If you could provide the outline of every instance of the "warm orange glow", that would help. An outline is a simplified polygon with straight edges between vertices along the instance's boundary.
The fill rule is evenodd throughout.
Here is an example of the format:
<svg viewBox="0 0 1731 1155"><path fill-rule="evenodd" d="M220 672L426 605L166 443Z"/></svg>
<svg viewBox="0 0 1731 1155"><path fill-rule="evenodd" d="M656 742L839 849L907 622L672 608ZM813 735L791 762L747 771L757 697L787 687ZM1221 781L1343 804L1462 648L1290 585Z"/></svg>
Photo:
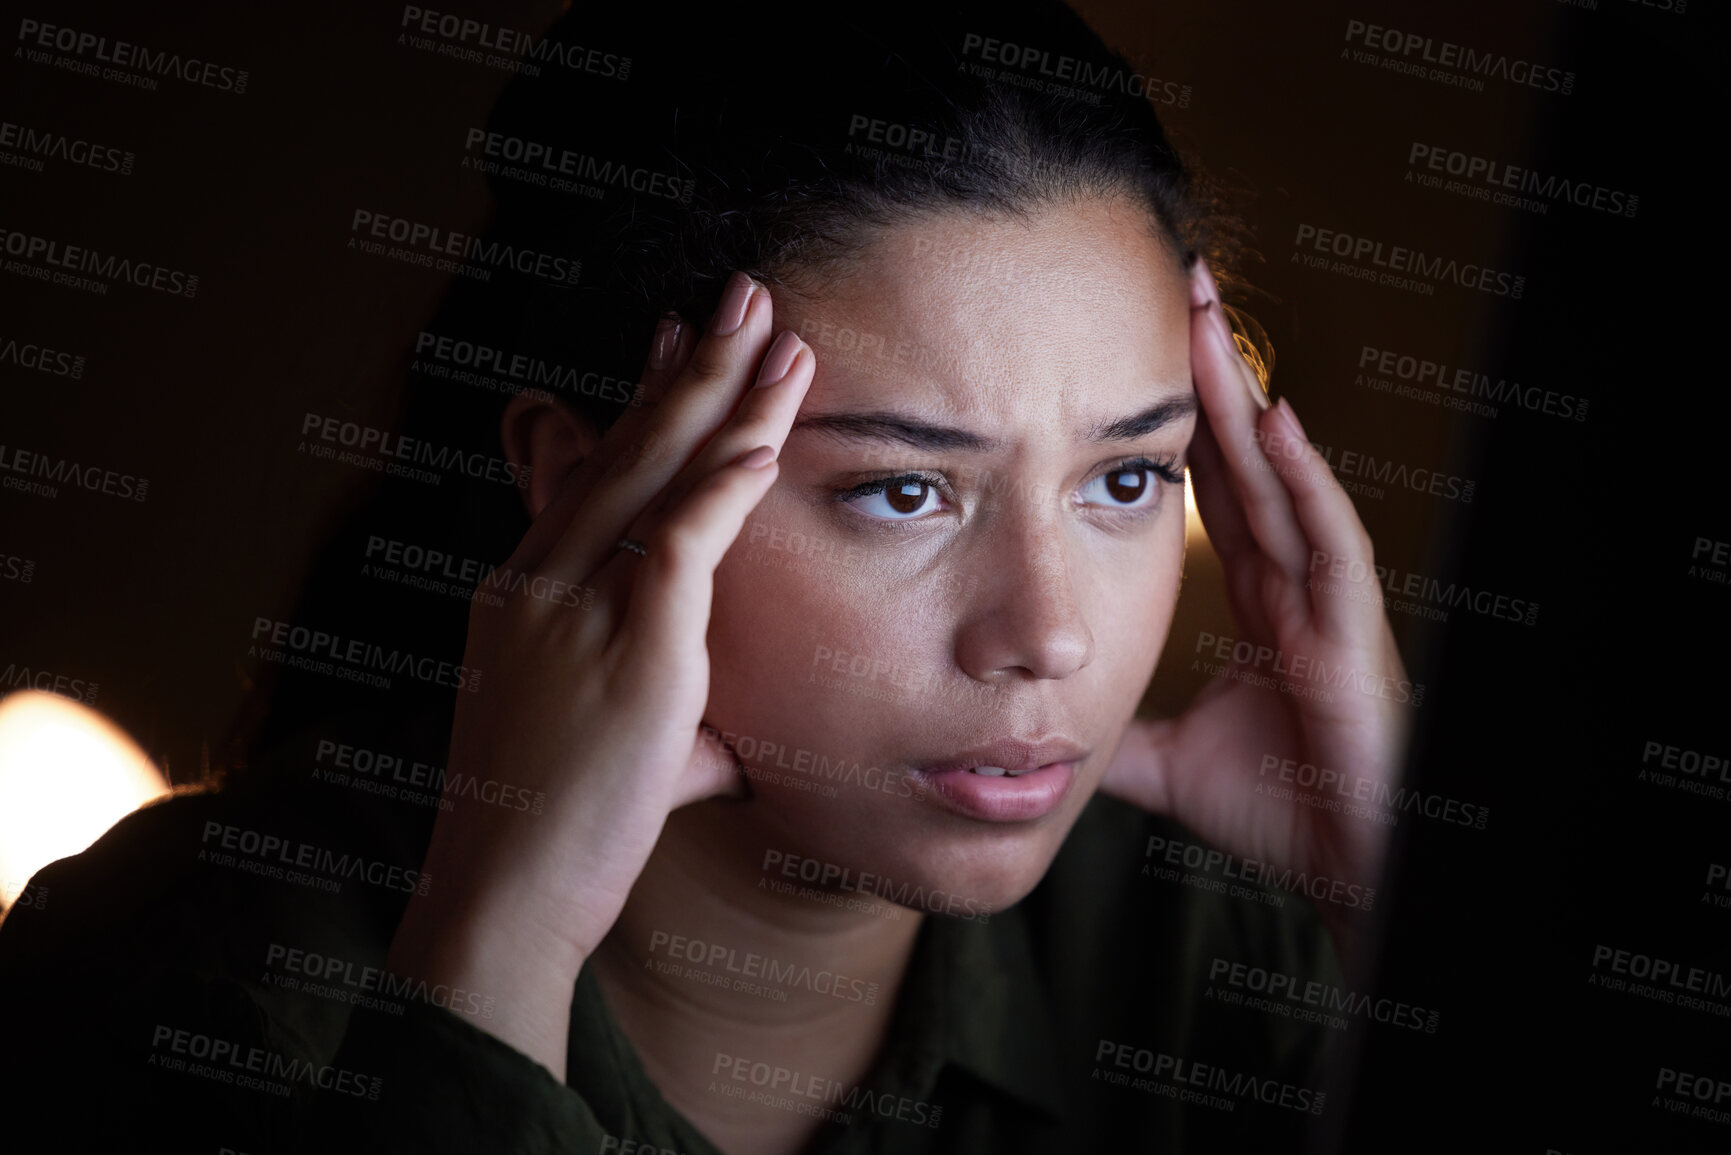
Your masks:
<svg viewBox="0 0 1731 1155"><path fill-rule="evenodd" d="M1193 543L1207 541L1207 537L1195 499L1190 471L1186 470L1184 483L1186 536Z"/></svg>
<svg viewBox="0 0 1731 1155"><path fill-rule="evenodd" d="M120 819L145 802L170 790L162 774L130 737L97 711L62 696L32 690L17 692L0 700L0 906L13 904L34 872L57 859L83 851Z"/></svg>

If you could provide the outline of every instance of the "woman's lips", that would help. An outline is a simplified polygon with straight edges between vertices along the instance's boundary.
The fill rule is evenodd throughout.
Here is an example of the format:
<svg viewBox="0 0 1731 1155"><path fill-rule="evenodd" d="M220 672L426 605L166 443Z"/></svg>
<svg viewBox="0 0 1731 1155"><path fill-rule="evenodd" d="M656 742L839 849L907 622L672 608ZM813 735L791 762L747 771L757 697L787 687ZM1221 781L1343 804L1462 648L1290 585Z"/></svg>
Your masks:
<svg viewBox="0 0 1731 1155"><path fill-rule="evenodd" d="M1016 774L990 772L1003 767L989 767L987 773L976 773L973 769L952 766L913 770L910 775L932 796L948 809L965 817L988 822L1022 822L1040 818L1058 808L1076 779L1077 761L1058 761Z"/></svg>

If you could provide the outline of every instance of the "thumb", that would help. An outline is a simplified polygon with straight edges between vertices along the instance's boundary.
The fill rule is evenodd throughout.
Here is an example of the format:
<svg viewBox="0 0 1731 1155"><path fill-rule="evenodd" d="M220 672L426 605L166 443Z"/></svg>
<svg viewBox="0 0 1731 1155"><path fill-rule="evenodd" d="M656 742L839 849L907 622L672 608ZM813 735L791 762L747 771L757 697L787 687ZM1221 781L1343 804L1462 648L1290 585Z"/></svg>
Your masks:
<svg viewBox="0 0 1731 1155"><path fill-rule="evenodd" d="M1100 784L1100 791L1152 814L1164 815L1171 812L1171 794L1167 755L1175 729L1174 721L1133 719L1127 727L1116 751L1107 766Z"/></svg>
<svg viewBox="0 0 1731 1155"><path fill-rule="evenodd" d="M704 724L699 726L691 754L681 780L679 792L674 804L674 809L712 797L749 798L752 792L742 765L714 727Z"/></svg>

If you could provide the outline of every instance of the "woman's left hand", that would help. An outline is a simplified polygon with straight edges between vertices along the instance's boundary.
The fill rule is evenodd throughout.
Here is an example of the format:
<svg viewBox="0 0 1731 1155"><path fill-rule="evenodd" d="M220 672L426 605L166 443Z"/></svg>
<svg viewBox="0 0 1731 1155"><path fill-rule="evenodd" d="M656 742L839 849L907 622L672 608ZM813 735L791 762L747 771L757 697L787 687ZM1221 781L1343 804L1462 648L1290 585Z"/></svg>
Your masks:
<svg viewBox="0 0 1731 1155"><path fill-rule="evenodd" d="M1316 908L1341 942L1376 885L1389 826L1376 819L1379 800L1395 787L1410 713L1423 693L1408 681L1384 611L1369 538L1350 499L1306 437L1285 398L1273 407L1230 334L1213 278L1199 258L1192 273L1191 358L1202 411L1190 449L1191 482L1210 542L1222 561L1237 631L1232 638L1200 637L1192 659L1222 670L1181 715L1165 721L1133 721L1104 777L1101 789L1147 810L1172 817L1215 846L1241 859L1263 862L1279 876L1302 874Z"/></svg>

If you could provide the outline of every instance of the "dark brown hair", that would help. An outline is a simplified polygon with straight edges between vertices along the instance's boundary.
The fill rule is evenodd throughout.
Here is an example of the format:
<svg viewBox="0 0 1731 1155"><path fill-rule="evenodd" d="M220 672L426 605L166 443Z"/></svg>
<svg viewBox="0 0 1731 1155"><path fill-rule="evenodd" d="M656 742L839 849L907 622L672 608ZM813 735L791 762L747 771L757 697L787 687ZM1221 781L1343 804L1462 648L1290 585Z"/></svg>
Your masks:
<svg viewBox="0 0 1731 1155"><path fill-rule="evenodd" d="M500 349L561 371L544 375L542 386L605 428L623 408L626 392L585 389L583 382L635 380L657 315L672 310L701 325L735 268L773 284L791 272L818 277L896 221L938 209L1018 214L1081 195L1121 195L1139 202L1183 269L1205 255L1230 294L1240 231L1168 140L1144 76L1058 1L920 4L894 0L839 15L781 1L678 12L644 3L584 5L536 40L484 128L467 134L497 202L488 243L581 260L579 275L556 280L504 270L484 283L457 278L429 332L476 348ZM528 524L517 489L451 477L438 487L386 479L330 541L295 617L324 629L350 622L356 632L455 660L463 651L468 608L460 599L357 578L365 542L382 535L497 564L511 553ZM499 419L510 390L459 374L411 376L399 427L405 435L500 456ZM374 716L387 696L333 679L283 676L257 749L304 729L310 716ZM388 701L432 713L424 740L438 746L451 692L413 685L391 690Z"/></svg>

